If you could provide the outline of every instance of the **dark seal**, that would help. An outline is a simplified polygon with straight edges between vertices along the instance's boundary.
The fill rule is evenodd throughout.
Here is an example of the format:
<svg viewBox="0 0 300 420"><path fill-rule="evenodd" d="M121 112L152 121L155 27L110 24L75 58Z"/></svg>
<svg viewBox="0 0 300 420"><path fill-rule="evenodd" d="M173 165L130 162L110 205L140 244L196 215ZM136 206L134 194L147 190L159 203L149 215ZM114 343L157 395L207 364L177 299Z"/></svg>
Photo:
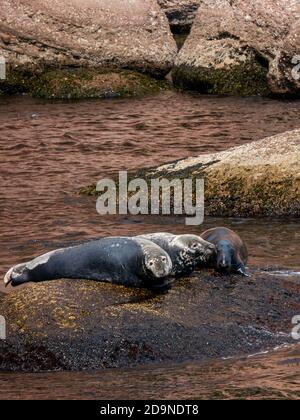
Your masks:
<svg viewBox="0 0 300 420"><path fill-rule="evenodd" d="M216 251L209 263L209 265L216 269L216 271L229 274L231 273L235 273L247 276L246 270L246 266L248 259L248 252L246 246L238 234L227 228L220 227L216 228L210 229L201 234L202 238L210 242L216 246Z"/></svg>
<svg viewBox="0 0 300 420"><path fill-rule="evenodd" d="M76 246L53 251L36 258L29 262L17 265L9 270L4 279L6 285L18 286L24 283L45 281L65 278L72 279L87 279L137 287L144 287L156 289L168 286L168 278L172 271L172 263L168 254L157 245L144 239L121 237L114 237L97 240Z"/></svg>
<svg viewBox="0 0 300 420"><path fill-rule="evenodd" d="M210 260L210 259L215 252L215 246L203 239L199 236L190 234L176 235L169 233L162 232L160 233L155 233L138 236L151 241L167 252L171 258L173 266L172 273L173 277L179 277L191 274L200 263L204 263Z"/></svg>

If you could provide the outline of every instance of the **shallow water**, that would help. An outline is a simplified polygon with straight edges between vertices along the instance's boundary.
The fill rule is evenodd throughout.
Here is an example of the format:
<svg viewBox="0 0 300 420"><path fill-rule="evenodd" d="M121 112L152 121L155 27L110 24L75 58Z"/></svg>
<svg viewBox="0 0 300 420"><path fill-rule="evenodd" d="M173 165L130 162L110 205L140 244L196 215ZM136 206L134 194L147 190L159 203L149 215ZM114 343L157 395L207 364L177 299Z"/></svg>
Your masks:
<svg viewBox="0 0 300 420"><path fill-rule="evenodd" d="M76 193L80 187L122 170L129 170L156 165L180 158L221 150L299 127L300 102L279 101L259 98L227 98L167 92L150 97L126 100L88 101L73 103L50 103L23 97L0 99L0 151L1 157L0 176L0 276L2 277L11 266L57 247L107 235L129 235L160 230L197 233L201 230L216 225L225 225L238 230L247 243L251 257L249 264L262 269L300 271L299 252L300 229L299 220L207 219L203 227L186 228L183 218L149 217L105 217L97 215L94 198L79 197ZM61 391L65 397L70 388L64 386L74 374L53 374L49 375L21 375L22 382L34 390L42 382L48 396L55 392L51 383L61 383ZM1 398L12 395L12 389L6 385L20 379L18 375L1 375ZM178 382L190 381L185 376L186 368L178 367L166 368L164 376L178 375ZM73 377L88 383L98 376L85 373ZM156 370L146 371L140 377L149 385ZM112 371L106 374L114 378L111 393L119 377L118 372ZM97 397L90 389L83 397ZM139 390L139 379L131 385ZM197 384L197 369L192 383ZM160 374L162 367L157 367L157 378ZM173 396L177 393L175 388L170 392ZM191 368L188 378L193 377ZM0 291L5 291L1 283ZM131 396L123 394L124 399Z"/></svg>
<svg viewBox="0 0 300 420"><path fill-rule="evenodd" d="M37 399L83 399L104 400L118 399L123 400L146 399L278 399L300 399L300 346L291 348L285 348L269 353L232 360L223 360L206 363L188 363L175 365L155 366L150 368L128 369L113 369L99 372L27 374L0 374L0 383L1 391L7 398L22 399L29 399L33 396Z"/></svg>

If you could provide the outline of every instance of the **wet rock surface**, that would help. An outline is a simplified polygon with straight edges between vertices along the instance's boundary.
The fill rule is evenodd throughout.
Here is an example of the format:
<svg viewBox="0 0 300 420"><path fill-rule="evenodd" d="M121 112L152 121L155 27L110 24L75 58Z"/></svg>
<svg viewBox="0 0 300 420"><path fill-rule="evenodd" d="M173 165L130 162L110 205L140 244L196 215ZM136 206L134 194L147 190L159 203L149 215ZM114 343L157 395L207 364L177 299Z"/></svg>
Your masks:
<svg viewBox="0 0 300 420"><path fill-rule="evenodd" d="M169 20L171 28L174 33L185 33L190 31L192 25L198 8L202 0L157 0L162 9L166 14Z"/></svg>
<svg viewBox="0 0 300 420"><path fill-rule="evenodd" d="M147 291L87 281L64 280L38 284L14 291L1 301L1 312L7 319L7 341L0 341L0 370L74 370L128 366L165 361L202 360L254 353L291 341L291 319L300 310L300 278L296 276L289 277L256 271L250 279L235 277L222 277L210 272L198 272L188 279L182 279L166 294L154 295Z"/></svg>
<svg viewBox="0 0 300 420"><path fill-rule="evenodd" d="M205 211L207 215L214 216L245 217L254 216L299 217L300 213L300 130L298 129L218 153L210 154L182 160L160 167L145 173L148 178L159 178L164 177L170 179L183 178L205 179Z"/></svg>
<svg viewBox="0 0 300 420"><path fill-rule="evenodd" d="M267 95L271 93L283 95L289 94L299 96L300 88L297 65L299 53L299 28L300 10L299 3L292 0L281 2L274 0L265 0L261 1L253 0L203 0L197 12L191 33L177 57L173 78L177 86L184 88L197 90L210 93L251 95L256 94Z"/></svg>

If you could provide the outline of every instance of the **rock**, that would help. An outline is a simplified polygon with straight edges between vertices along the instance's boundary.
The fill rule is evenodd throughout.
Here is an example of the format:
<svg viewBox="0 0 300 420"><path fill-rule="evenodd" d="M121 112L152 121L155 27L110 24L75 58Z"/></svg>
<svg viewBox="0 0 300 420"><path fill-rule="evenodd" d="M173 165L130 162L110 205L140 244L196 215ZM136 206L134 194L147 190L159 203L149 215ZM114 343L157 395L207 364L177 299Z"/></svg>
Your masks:
<svg viewBox="0 0 300 420"><path fill-rule="evenodd" d="M205 214L212 216L245 217L263 216L290 217L300 217L300 129L292 131L288 132L218 153L203 155L193 158L189 158L148 171L142 175L148 178L164 177L168 179L181 178L205 178Z"/></svg>
<svg viewBox="0 0 300 420"><path fill-rule="evenodd" d="M171 28L174 33L185 33L190 31L192 25L198 8L202 0L158 0L158 2L161 7L166 14L169 20Z"/></svg>
<svg viewBox="0 0 300 420"><path fill-rule="evenodd" d="M300 8L299 3L292 0L281 2L274 0L203 0L199 8L190 34L176 60L173 78L176 85L182 88L198 90L202 92L226 94L238 94L247 95L258 94L265 95L269 94L294 95L298 96L300 91L300 53L299 49L300 31L299 21L300 17Z"/></svg>
<svg viewBox="0 0 300 420"><path fill-rule="evenodd" d="M2 0L0 14L0 55L6 59L7 65L7 83L13 84L15 79L19 80L21 71L26 86L30 83L31 78L46 69L55 70L62 68L85 68L101 70L107 69L111 70L130 69L158 77L164 77L172 67L177 50L176 45L171 33L167 19L155 0L133 0L126 2L119 0L112 2L108 0L56 0L51 2L43 0L32 2L21 0Z"/></svg>
<svg viewBox="0 0 300 420"><path fill-rule="evenodd" d="M37 284L13 291L1 301L1 314L5 316L7 324L7 341L0 341L0 370L74 370L129 366L164 361L204 360L214 358L255 353L290 341L291 320L299 307L300 278L279 276L257 271L251 279L216 276L209 272L196 273L190 278L179 281L167 294L153 295L149 291L88 281L63 280Z"/></svg>

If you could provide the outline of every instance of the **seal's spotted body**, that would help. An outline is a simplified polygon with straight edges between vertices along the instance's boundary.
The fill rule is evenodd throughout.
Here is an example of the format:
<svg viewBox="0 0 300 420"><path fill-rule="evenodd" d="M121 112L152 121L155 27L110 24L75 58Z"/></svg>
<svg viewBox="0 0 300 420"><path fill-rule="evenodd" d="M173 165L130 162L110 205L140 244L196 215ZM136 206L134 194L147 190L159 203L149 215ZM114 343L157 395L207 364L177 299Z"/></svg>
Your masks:
<svg viewBox="0 0 300 420"><path fill-rule="evenodd" d="M6 275L4 281L6 285L10 283L14 286L29 282L38 282L63 278L96 280L138 287L158 288L166 286L168 282L167 278L172 272L172 263L170 257L163 249L151 242L144 239L121 237L105 238L76 246L57 250L41 256L29 262L15 266Z"/></svg>
<svg viewBox="0 0 300 420"><path fill-rule="evenodd" d="M160 232L162 233L155 233L138 236L138 238L143 238L151 241L159 246L167 252L170 256L173 264L172 275L178 277L188 275L194 271L196 266L202 262L203 263L210 259L215 251L215 247L211 244L200 237L196 235L175 235L168 233Z"/></svg>

